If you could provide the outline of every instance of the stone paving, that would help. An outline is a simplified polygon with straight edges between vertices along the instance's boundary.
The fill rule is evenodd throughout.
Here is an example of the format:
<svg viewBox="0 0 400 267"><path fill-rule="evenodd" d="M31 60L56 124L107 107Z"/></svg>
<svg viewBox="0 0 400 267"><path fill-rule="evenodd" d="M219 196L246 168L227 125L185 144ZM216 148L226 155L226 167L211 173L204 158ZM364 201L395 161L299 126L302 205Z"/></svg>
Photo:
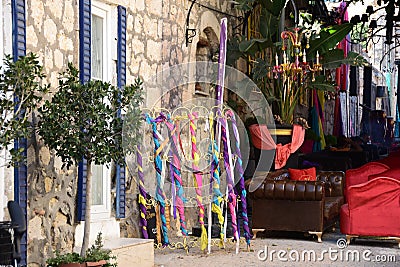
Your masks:
<svg viewBox="0 0 400 267"><path fill-rule="evenodd" d="M263 237L252 240L251 247L251 251L247 252L243 245L240 252L237 256L233 248L228 248L224 250L214 247L209 255L203 253L198 248L194 248L189 251L188 255L182 249L174 250L165 249L161 250L155 249L155 266L162 267L177 266L224 266L231 265L236 267L253 266L400 266L400 249L396 241L390 240L362 239L353 240L347 248L339 249L338 244L338 240L345 237L337 228L334 232L328 232L324 234L322 243L317 243L315 237L297 233L281 233ZM268 255L266 259L265 249ZM339 240L339 247L342 244ZM315 252L315 259L312 253ZM279 260L278 256L283 259ZM271 260L271 253L273 256Z"/></svg>

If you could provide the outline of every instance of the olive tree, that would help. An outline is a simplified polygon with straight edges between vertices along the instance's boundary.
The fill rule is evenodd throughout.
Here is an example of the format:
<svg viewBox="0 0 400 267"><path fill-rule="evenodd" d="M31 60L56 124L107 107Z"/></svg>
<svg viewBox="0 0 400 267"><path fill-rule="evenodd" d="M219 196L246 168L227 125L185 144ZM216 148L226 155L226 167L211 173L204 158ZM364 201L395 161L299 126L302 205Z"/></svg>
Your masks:
<svg viewBox="0 0 400 267"><path fill-rule="evenodd" d="M119 116L121 110L129 108L139 115L140 105L143 101L142 86L140 79L136 79L133 85L126 86L121 89L107 82L92 80L82 84L79 79L79 72L70 62L66 71L60 75L58 90L39 110L39 133L45 143L50 149L54 149L63 162L65 167L69 167L74 164L78 164L83 159L87 160L88 169L87 173L85 222L81 255L84 255L88 247L90 230L92 164L105 164L113 162L117 164L124 164L124 152L122 146L122 140L123 116ZM138 115L135 119L137 124L142 119Z"/></svg>
<svg viewBox="0 0 400 267"><path fill-rule="evenodd" d="M14 141L23 138L27 138L31 136L33 128L29 118L32 111L35 110L41 101L44 93L48 92L48 85L43 85L43 80L45 77L42 66L39 63L37 56L31 53L14 61L12 57L8 55L5 56L4 62L0 72L0 150L5 149L9 150L11 158L5 159L9 166L15 166L19 163L24 161L23 152L24 148L15 149L12 145Z"/></svg>

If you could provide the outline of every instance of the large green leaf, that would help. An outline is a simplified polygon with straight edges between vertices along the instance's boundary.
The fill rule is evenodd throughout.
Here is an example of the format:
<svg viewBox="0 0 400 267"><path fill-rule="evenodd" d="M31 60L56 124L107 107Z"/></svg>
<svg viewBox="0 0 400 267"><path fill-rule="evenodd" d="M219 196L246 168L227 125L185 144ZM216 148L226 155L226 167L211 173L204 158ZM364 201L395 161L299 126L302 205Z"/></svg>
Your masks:
<svg viewBox="0 0 400 267"><path fill-rule="evenodd" d="M310 41L310 48L308 51L308 57L315 57L317 51L322 54L335 47L339 42L345 38L348 33L352 30L353 25L349 23L345 23L340 25L334 25L323 29L320 33L320 37L316 39Z"/></svg>
<svg viewBox="0 0 400 267"><path fill-rule="evenodd" d="M349 52L348 53L347 57L345 60L349 62L345 64L348 64L356 66L369 66L370 64L363 56L355 52L351 51Z"/></svg>
<svg viewBox="0 0 400 267"><path fill-rule="evenodd" d="M351 65L356 66L368 66L369 64L367 60L361 55L355 52L350 51L347 56L348 57L344 58L344 53L342 49L333 49L323 54L322 61L323 67L326 69L331 69L340 67L343 64Z"/></svg>
<svg viewBox="0 0 400 267"><path fill-rule="evenodd" d="M321 62L324 68L331 69L340 67L344 59L344 51L341 49L332 49L323 54Z"/></svg>
<svg viewBox="0 0 400 267"><path fill-rule="evenodd" d="M272 44L271 40L268 38L263 38L261 39L253 39L242 41L239 45L239 50L244 53L254 56L256 52L262 51L263 50L269 46L273 45Z"/></svg>

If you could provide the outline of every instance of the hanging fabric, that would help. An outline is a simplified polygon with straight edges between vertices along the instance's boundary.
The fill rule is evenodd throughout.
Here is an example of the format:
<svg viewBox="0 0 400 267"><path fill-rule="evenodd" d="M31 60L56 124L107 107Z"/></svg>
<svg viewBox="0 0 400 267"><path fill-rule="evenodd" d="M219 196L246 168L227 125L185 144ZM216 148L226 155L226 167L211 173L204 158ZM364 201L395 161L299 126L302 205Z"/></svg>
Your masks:
<svg viewBox="0 0 400 267"><path fill-rule="evenodd" d="M259 149L266 150L271 150L275 149L275 169L279 169L285 166L290 154L295 152L301 146L304 141L305 133L305 129L301 126L297 124L293 124L292 138L292 142L285 145L280 144L276 144L271 135L266 125L260 125L254 124L249 127L252 136L252 140L255 147Z"/></svg>

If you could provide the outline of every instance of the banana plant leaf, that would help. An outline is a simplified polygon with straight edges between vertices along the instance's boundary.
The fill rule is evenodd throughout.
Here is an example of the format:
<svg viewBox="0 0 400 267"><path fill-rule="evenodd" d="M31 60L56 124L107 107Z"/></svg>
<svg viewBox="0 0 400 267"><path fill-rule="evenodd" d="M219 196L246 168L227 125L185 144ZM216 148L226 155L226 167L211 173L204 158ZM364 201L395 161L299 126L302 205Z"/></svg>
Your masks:
<svg viewBox="0 0 400 267"><path fill-rule="evenodd" d="M346 64L356 66L368 66L369 64L367 60L361 55L355 52L350 51L345 59L344 55L344 51L341 49L332 49L323 54L322 57L321 64L322 62L324 68L327 69L332 69L340 67L342 64Z"/></svg>
<svg viewBox="0 0 400 267"><path fill-rule="evenodd" d="M242 41L239 45L239 50L244 53L254 56L256 52L261 51L270 46L273 45L271 39L267 38L264 38L260 39L254 39L246 40Z"/></svg>
<svg viewBox="0 0 400 267"><path fill-rule="evenodd" d="M349 51L346 59L345 60L349 62L343 64L348 64L356 66L370 66L370 63L361 55L355 52L351 51Z"/></svg>
<svg viewBox="0 0 400 267"><path fill-rule="evenodd" d="M345 38L348 33L352 30L353 24L349 23L345 23L343 24L330 26L321 30L319 38L313 39L315 40L310 40L310 48L307 53L308 53L308 58L311 59L315 57L317 50L321 54L323 54L329 50L334 48L337 44Z"/></svg>

